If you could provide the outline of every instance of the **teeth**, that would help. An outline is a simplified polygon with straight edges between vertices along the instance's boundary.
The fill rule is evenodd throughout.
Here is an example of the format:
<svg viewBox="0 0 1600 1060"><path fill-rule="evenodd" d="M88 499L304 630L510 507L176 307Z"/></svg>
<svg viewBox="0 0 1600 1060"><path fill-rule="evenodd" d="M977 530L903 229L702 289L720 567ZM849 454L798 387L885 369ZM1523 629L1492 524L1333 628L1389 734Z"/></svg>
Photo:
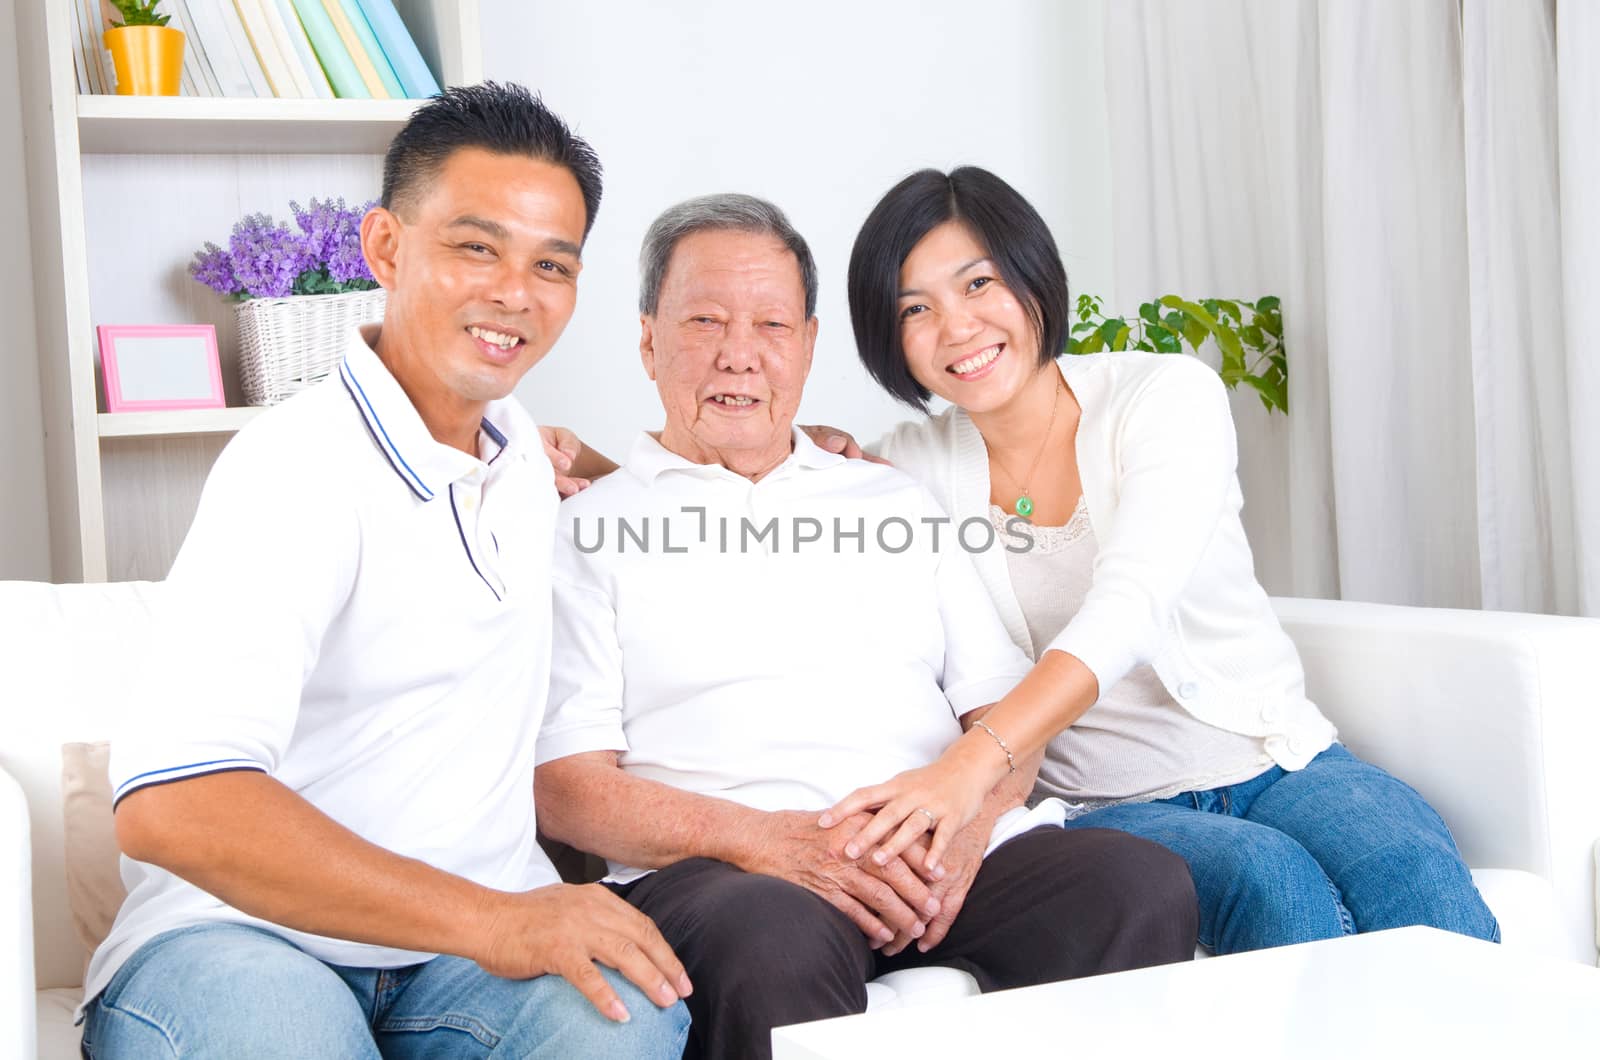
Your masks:
<svg viewBox="0 0 1600 1060"><path fill-rule="evenodd" d="M1000 353L999 347L992 347L986 351L957 363L951 366L951 370L957 374L968 374L977 370L992 362Z"/></svg>
<svg viewBox="0 0 1600 1060"><path fill-rule="evenodd" d="M482 340L499 346L503 349L508 349L517 344L520 340L513 336L478 327L474 326L468 328L469 333Z"/></svg>
<svg viewBox="0 0 1600 1060"><path fill-rule="evenodd" d="M755 403L754 399L744 396L718 395L712 399L720 403L731 406L747 406Z"/></svg>

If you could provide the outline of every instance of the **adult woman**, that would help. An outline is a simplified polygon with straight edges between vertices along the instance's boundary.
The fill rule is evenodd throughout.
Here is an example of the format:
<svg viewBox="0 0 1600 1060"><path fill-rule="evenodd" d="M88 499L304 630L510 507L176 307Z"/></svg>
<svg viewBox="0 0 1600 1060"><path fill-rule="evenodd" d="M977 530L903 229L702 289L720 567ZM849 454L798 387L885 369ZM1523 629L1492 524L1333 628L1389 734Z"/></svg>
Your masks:
<svg viewBox="0 0 1600 1060"><path fill-rule="evenodd" d="M1065 343L1069 307L1066 279L1053 239L1036 211L1002 179L971 167L909 176L880 200L857 237L848 272L852 318L862 362L887 392L924 412L933 394L954 406L940 415L899 426L879 447L880 454L930 487L957 521L987 514L999 525L1029 517L1034 548L1021 552L992 548L974 558L1012 636L1037 662L1027 678L933 764L852 794L822 817L824 827L862 808L880 808L852 845L891 856L931 828L930 864L992 786L1018 763L1044 750L1038 790L1091 806L1067 826L1114 827L1155 840L1187 859L1201 901L1201 943L1221 953L1418 923L1497 940L1499 927L1478 894L1443 822L1415 791L1337 744L1333 727L1304 695L1302 667L1256 579L1241 523L1233 425L1216 373L1192 358L1126 352L1054 360Z"/></svg>

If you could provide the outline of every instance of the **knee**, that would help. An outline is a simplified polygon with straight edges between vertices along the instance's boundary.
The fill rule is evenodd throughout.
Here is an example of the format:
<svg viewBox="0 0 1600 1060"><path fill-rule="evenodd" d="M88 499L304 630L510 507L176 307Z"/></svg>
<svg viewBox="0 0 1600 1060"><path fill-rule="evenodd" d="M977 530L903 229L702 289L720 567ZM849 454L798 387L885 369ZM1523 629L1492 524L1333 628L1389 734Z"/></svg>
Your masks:
<svg viewBox="0 0 1600 1060"><path fill-rule="evenodd" d="M1195 887L1188 864L1177 854L1155 842L1113 830L1082 829L1081 835L1092 835L1098 887L1103 901L1128 928L1162 938L1179 940L1180 960L1192 956L1198 925L1198 906Z"/></svg>
<svg viewBox="0 0 1600 1060"><path fill-rule="evenodd" d="M1498 941L1501 929L1473 882L1471 874L1454 849L1423 840L1395 842L1383 850L1370 854L1340 876L1339 883L1358 930L1369 931L1416 925L1429 926L1490 941Z"/></svg>
<svg viewBox="0 0 1600 1060"><path fill-rule="evenodd" d="M690 1014L684 1002L680 1001L666 1008L660 1008L635 989L624 1000L630 1016L629 1023L611 1026L611 1039L605 1043L605 1049L592 1055L637 1057L643 1060L677 1060L682 1056L690 1028Z"/></svg>
<svg viewBox="0 0 1600 1060"><path fill-rule="evenodd" d="M774 877L746 873L724 883L715 912L716 922L705 926L714 934L716 954L712 961L721 980L738 982L753 977L767 983L788 978L803 982L825 973L854 974L861 961L856 952L865 948L860 931L821 897L802 887Z"/></svg>
<svg viewBox="0 0 1600 1060"><path fill-rule="evenodd" d="M626 1008L629 1020L620 1023L602 1015L593 1003L566 979L551 975L520 983L519 1006L512 1021L492 1044L494 1056L558 1056L575 1060L608 1057L639 1057L648 1060L677 1060L682 1054L690 1026L690 1014L682 1000L662 1009L617 970L601 965L598 969Z"/></svg>
<svg viewBox="0 0 1600 1060"><path fill-rule="evenodd" d="M1202 902L1208 906L1211 930L1200 941L1218 953L1232 953L1331 938L1352 933L1356 927L1340 893L1316 859L1292 837L1263 826L1240 835L1226 845L1207 851L1195 875Z"/></svg>

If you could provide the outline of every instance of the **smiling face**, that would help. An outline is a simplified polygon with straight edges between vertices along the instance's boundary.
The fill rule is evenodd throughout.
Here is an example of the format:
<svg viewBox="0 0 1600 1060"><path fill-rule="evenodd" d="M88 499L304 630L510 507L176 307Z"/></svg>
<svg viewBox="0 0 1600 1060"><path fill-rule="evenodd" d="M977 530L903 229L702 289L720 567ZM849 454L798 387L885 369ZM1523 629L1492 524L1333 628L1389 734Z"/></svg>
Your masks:
<svg viewBox="0 0 1600 1060"><path fill-rule="evenodd" d="M783 461L791 449L791 428L813 353L818 321L805 315L805 287L795 255L774 236L735 230L703 230L684 237L675 246L660 290L655 314L641 317L641 355L647 373L656 384L667 416L662 446L698 463L719 463L739 473L757 477Z"/></svg>
<svg viewBox="0 0 1600 1060"><path fill-rule="evenodd" d="M901 343L912 378L935 394L976 414L991 411L1009 403L1040 371L1037 335L1023 303L1001 278L997 266L966 225L953 220L935 227L914 246L900 269L898 308Z"/></svg>
<svg viewBox="0 0 1600 1060"><path fill-rule="evenodd" d="M567 168L521 155L503 155L472 147L452 152L425 193L403 209L404 217L378 207L368 214L362 225L363 247L375 276L390 294L377 349L436 437L453 445L462 433L470 444L486 402L508 396L523 375L549 351L573 314L587 211L578 184Z"/></svg>

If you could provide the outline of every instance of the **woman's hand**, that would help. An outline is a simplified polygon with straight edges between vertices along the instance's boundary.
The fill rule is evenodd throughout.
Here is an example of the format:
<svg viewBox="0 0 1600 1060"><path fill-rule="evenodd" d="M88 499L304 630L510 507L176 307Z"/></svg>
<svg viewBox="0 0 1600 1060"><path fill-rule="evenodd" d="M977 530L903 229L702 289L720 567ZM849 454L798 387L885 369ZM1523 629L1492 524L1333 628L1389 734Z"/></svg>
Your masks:
<svg viewBox="0 0 1600 1060"><path fill-rule="evenodd" d="M951 745L939 759L927 766L903 772L884 783L855 790L821 816L818 824L826 829L862 811L877 808L876 814L846 843L845 854L854 859L878 845L871 859L880 865L899 855L921 835L932 830L925 865L935 878L943 878L942 857L957 834L978 815L989 792L1007 769L1003 758L996 773L991 749L965 736Z"/></svg>

